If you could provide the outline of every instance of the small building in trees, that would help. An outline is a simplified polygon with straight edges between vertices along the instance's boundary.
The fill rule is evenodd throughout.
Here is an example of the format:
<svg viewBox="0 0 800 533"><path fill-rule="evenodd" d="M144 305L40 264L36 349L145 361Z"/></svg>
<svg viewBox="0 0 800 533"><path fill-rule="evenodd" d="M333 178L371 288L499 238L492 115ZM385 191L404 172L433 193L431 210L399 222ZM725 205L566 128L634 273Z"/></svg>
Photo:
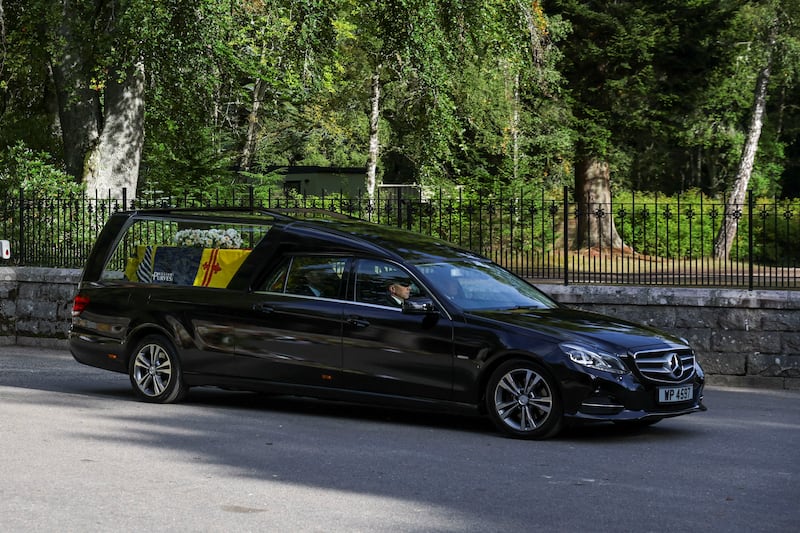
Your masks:
<svg viewBox="0 0 800 533"><path fill-rule="evenodd" d="M362 167L333 167L311 166L284 166L267 168L265 173L274 173L282 176L283 189L286 194L292 193L319 197L341 194L352 197L365 194L366 169Z"/></svg>

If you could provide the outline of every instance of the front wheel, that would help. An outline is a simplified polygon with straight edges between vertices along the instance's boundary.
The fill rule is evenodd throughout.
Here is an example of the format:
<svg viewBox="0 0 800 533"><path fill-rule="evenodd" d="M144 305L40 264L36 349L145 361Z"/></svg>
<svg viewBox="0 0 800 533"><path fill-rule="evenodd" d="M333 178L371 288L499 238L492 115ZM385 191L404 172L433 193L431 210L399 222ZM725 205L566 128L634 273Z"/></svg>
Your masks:
<svg viewBox="0 0 800 533"><path fill-rule="evenodd" d="M488 382L486 393L486 407L492 422L502 432L513 437L531 439L542 439L551 437L557 434L563 426L563 405L555 382L545 370L532 361L520 360L513 360L502 364L493 372Z"/></svg>
<svg viewBox="0 0 800 533"><path fill-rule="evenodd" d="M180 365L175 349L167 339L160 335L151 335L143 339L137 346L129 362L129 377L135 393L142 400L153 403L171 403L179 401L185 394L187 389L183 382Z"/></svg>

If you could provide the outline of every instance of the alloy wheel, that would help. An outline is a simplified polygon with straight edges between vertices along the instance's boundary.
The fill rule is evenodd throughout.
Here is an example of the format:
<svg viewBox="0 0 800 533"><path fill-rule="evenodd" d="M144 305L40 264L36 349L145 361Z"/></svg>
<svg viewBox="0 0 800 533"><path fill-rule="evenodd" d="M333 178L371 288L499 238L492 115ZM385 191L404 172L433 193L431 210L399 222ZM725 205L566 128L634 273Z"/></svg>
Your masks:
<svg viewBox="0 0 800 533"><path fill-rule="evenodd" d="M151 336L144 339L138 346L130 360L129 367L129 376L135 392L143 400L156 403L169 403L179 400L186 393L186 388L183 383L178 359L175 351L166 339L160 336Z"/></svg>
<svg viewBox="0 0 800 533"><path fill-rule="evenodd" d="M550 378L533 364L525 361L513 361L498 368L490 379L487 397L487 404L491 417L500 430L513 436L528 438L545 438L553 435L561 428L561 407L557 392Z"/></svg>

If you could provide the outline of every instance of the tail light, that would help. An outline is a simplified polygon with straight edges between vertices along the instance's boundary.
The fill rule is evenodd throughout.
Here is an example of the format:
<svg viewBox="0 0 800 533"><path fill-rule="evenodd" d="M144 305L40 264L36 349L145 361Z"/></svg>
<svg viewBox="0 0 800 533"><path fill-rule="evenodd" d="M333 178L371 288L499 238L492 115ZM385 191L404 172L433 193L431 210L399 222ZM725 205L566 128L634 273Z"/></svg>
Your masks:
<svg viewBox="0 0 800 533"><path fill-rule="evenodd" d="M84 295L78 294L74 299L72 311L72 316L75 317L79 316L85 309L88 305L90 300L88 296Z"/></svg>

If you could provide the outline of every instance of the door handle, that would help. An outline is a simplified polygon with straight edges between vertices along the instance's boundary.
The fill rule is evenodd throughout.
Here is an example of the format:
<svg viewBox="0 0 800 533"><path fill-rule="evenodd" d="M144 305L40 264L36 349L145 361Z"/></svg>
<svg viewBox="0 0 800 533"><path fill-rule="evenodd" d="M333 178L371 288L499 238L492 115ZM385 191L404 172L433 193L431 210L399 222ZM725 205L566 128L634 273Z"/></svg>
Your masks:
<svg viewBox="0 0 800 533"><path fill-rule="evenodd" d="M268 304L261 302L263 303L259 303L253 304L252 308L255 312L256 311L268 314L274 312L274 307Z"/></svg>
<svg viewBox="0 0 800 533"><path fill-rule="evenodd" d="M364 319L357 316L349 316L346 321L348 325L360 328L364 328L369 326L370 322Z"/></svg>

